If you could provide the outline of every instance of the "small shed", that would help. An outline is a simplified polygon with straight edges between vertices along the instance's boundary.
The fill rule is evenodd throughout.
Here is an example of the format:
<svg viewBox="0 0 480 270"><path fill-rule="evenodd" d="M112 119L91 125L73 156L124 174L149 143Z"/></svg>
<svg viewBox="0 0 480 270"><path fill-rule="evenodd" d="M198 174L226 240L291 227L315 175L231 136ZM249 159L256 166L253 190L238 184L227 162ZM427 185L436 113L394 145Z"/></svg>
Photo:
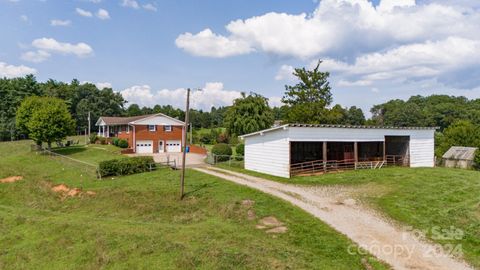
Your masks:
<svg viewBox="0 0 480 270"><path fill-rule="evenodd" d="M466 147L452 146L442 157L445 167L454 168L471 169L474 163L475 154L478 148L472 147Z"/></svg>

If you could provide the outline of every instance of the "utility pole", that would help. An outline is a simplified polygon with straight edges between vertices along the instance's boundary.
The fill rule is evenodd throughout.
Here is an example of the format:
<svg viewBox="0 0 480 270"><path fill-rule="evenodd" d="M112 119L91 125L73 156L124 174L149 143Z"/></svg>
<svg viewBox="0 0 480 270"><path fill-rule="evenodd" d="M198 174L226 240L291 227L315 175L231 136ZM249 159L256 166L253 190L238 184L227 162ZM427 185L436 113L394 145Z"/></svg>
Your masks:
<svg viewBox="0 0 480 270"><path fill-rule="evenodd" d="M191 122L190 124L190 145L194 144L193 143L193 126Z"/></svg>
<svg viewBox="0 0 480 270"><path fill-rule="evenodd" d="M181 199L183 199L184 195L184 187L186 159L186 154L187 134L188 130L189 112L190 89L188 87L187 91L186 108L185 113L184 128L183 137L183 141L184 145L183 146L182 161L181 182Z"/></svg>
<svg viewBox="0 0 480 270"><path fill-rule="evenodd" d="M90 139L91 125L91 119L90 110L88 113L88 139Z"/></svg>

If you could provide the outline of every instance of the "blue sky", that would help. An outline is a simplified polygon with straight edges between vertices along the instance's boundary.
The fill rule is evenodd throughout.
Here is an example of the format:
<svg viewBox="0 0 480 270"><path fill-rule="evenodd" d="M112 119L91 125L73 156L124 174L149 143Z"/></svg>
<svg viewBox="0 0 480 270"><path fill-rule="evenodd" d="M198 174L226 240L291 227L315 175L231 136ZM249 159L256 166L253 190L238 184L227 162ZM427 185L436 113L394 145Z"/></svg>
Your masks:
<svg viewBox="0 0 480 270"><path fill-rule="evenodd" d="M320 59L326 60L321 66L332 73L331 80L335 102L347 106L357 105L368 111L371 106L395 98L406 98L417 94L426 95L436 93L466 96L470 98L480 98L480 14L478 1L460 0L417 1L411 0L330 0L194 1L126 0L74 0L70 1L38 0L0 0L0 76L14 77L33 72L41 82L50 78L67 82L73 78L112 87L130 101L141 105L168 104L183 106L182 98L186 87L204 89L193 94L194 107L206 109L213 105L226 105L242 91L254 91L270 98L272 104L277 105L286 85L296 83L290 74L293 67L311 67Z"/></svg>

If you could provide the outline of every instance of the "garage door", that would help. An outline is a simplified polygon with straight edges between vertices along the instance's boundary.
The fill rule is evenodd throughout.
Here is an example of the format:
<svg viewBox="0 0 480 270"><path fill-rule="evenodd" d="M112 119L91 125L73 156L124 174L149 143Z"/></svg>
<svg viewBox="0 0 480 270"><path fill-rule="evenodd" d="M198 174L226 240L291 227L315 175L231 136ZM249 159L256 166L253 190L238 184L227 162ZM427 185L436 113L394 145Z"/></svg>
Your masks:
<svg viewBox="0 0 480 270"><path fill-rule="evenodd" d="M167 140L166 143L166 151L169 152L181 152L181 141L179 140Z"/></svg>
<svg viewBox="0 0 480 270"><path fill-rule="evenodd" d="M136 143L136 152L139 153L153 153L153 142L150 140L138 140Z"/></svg>

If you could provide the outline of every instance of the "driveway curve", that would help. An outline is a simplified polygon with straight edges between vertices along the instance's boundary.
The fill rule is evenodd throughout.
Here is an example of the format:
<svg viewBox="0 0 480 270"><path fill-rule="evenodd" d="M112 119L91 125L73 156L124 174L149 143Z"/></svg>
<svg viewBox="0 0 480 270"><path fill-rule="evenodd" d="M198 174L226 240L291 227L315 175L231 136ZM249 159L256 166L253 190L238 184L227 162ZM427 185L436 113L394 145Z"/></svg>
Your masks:
<svg viewBox="0 0 480 270"><path fill-rule="evenodd" d="M450 256L438 245L418 238L410 231L398 227L373 211L355 203L353 199L339 199L338 194L326 186L324 192L319 192L319 187L312 188L280 183L265 179L214 167L194 168L198 171L259 190L265 193L275 196L291 203L318 218L349 238L359 246L390 265L395 269L443 269L447 270L458 269L474 269L466 263Z"/></svg>

